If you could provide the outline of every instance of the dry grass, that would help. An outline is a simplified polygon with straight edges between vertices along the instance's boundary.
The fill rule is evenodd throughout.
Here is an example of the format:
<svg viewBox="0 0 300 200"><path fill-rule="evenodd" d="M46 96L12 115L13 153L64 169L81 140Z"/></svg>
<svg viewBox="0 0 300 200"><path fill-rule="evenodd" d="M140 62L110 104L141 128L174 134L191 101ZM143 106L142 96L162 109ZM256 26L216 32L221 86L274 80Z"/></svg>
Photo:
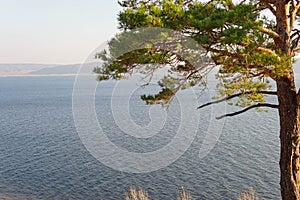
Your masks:
<svg viewBox="0 0 300 200"><path fill-rule="evenodd" d="M252 187L250 188L243 193L239 195L238 200L259 200L259 198L254 189Z"/></svg>
<svg viewBox="0 0 300 200"><path fill-rule="evenodd" d="M125 200L150 200L148 193L148 192L142 189L136 190L135 188L131 188L129 193L126 193L125 198ZM178 196L177 195L177 200L192 200L192 199L191 195L182 188Z"/></svg>
<svg viewBox="0 0 300 200"><path fill-rule="evenodd" d="M138 192L135 188L131 188L129 193L130 194L126 193L125 200L150 200L148 194L148 192L142 189L139 189Z"/></svg>
<svg viewBox="0 0 300 200"><path fill-rule="evenodd" d="M177 196L177 200L192 200L192 198L190 194L184 190L183 186L180 192L178 198Z"/></svg>

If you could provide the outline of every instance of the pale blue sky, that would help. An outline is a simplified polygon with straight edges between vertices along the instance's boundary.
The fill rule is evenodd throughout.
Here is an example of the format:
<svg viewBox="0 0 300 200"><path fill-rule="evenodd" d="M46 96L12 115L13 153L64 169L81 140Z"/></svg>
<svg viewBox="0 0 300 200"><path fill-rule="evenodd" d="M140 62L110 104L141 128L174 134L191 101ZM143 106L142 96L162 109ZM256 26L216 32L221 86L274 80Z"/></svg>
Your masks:
<svg viewBox="0 0 300 200"><path fill-rule="evenodd" d="M117 21L117 15L120 9L121 9L116 0L0 0L0 63L42 63L61 64L82 63L95 48L110 38L116 33L118 24Z"/></svg>

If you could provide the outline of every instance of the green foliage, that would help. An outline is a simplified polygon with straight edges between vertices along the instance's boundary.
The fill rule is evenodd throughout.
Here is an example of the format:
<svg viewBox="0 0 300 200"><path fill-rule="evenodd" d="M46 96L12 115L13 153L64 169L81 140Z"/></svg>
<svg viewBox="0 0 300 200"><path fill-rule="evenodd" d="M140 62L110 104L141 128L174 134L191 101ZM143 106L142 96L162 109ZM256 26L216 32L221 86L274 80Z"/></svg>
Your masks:
<svg viewBox="0 0 300 200"><path fill-rule="evenodd" d="M99 81L111 79L120 79L132 74L133 73L141 73L148 77L150 82L153 73L160 68L168 68L169 75L162 79L159 83L162 89L162 90L159 94L151 96L151 95L141 97L149 104L158 103L163 104L167 104L171 101L178 90L188 88L196 85L202 83L201 69L207 70L206 64L209 64L208 57L202 54L206 54L203 49L197 48L197 44L194 40L184 37L179 34L168 29L136 29L135 31L123 33L118 35L112 40L109 43L109 49L99 53L95 56L104 61L103 65L94 69L95 73L99 74L98 79Z"/></svg>
<svg viewBox="0 0 300 200"><path fill-rule="evenodd" d="M158 94L154 95L142 95L141 98L143 100L148 104L160 103L163 104L163 105L168 103L174 95L173 91L171 89L167 88L163 88Z"/></svg>
<svg viewBox="0 0 300 200"><path fill-rule="evenodd" d="M265 96L257 92L271 89L270 80L275 80L280 77L287 76L292 69L291 56L283 53L275 44L276 34L275 23L261 13L267 8L257 1L243 1L236 3L230 0L212 0L206 3L194 0L125 0L118 3L124 8L119 15L119 27L123 32L109 42L109 51L101 52L96 56L106 62L101 68L97 68L93 71L99 74L98 80L117 79L125 77L137 71L149 76L156 70L167 65L169 69L170 74L160 81L161 91L157 95L141 96L148 104L157 103L169 103L178 90L203 84L205 74L203 69L195 66L206 61L197 61L201 53L194 51L192 42L187 41L183 44L177 36L171 35L169 31L164 31L155 38L140 48L124 53L123 47L139 46L135 42L147 37L147 31L135 31L131 34L125 34L132 30L147 27L156 27L174 30L190 38L209 53L215 65L219 67L217 77L220 81L218 88L221 96L225 96L252 91L252 94L243 95L234 105L245 107L258 102L264 102ZM161 47L167 43L172 45L172 51ZM166 42L156 42L162 40Z"/></svg>

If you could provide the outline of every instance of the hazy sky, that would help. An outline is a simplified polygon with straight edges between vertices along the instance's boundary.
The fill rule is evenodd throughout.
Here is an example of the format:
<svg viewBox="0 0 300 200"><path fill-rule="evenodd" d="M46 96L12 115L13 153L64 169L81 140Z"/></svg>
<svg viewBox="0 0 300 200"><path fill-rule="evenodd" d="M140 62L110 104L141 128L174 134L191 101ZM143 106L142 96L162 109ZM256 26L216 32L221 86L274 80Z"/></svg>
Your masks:
<svg viewBox="0 0 300 200"><path fill-rule="evenodd" d="M117 14L121 8L117 5L117 0L0 0L0 63L42 63L61 64L82 63L95 48L110 38L116 33L118 24L117 21Z"/></svg>

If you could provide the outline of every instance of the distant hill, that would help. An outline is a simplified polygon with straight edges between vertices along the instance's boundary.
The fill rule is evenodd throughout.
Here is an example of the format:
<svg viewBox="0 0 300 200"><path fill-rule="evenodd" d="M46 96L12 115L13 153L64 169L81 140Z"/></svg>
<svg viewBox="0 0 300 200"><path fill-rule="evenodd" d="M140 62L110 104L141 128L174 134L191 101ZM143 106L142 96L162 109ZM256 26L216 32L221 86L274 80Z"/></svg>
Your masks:
<svg viewBox="0 0 300 200"><path fill-rule="evenodd" d="M59 75L64 74L77 74L78 71L82 65L80 64L73 64L71 65L63 65L52 67L45 68L38 70L30 72L29 74L34 74L39 75L43 74L44 75L51 75L55 74ZM96 63L90 63L84 64L83 69L84 67L84 73L91 74L94 68L95 67L100 65L100 63Z"/></svg>
<svg viewBox="0 0 300 200"><path fill-rule="evenodd" d="M0 64L0 75L21 74L27 74L31 72L39 70L45 68L49 68L58 66L60 65L42 64Z"/></svg>
<svg viewBox="0 0 300 200"><path fill-rule="evenodd" d="M76 74L81 65L79 64L74 64L72 65L67 65L53 66L45 68L44 68L30 72L29 74L37 74L35 75L42 74L44 75L49 74Z"/></svg>
<svg viewBox="0 0 300 200"><path fill-rule="evenodd" d="M6 76L13 75L19 75L24 76L28 75L32 76L37 75L64 75L77 74L78 71L82 65L81 64L61 65L40 64L0 64L0 76L2 75ZM89 74L93 73L92 72L94 67L98 66L101 64L99 62L95 63L88 63L83 65L84 73Z"/></svg>

